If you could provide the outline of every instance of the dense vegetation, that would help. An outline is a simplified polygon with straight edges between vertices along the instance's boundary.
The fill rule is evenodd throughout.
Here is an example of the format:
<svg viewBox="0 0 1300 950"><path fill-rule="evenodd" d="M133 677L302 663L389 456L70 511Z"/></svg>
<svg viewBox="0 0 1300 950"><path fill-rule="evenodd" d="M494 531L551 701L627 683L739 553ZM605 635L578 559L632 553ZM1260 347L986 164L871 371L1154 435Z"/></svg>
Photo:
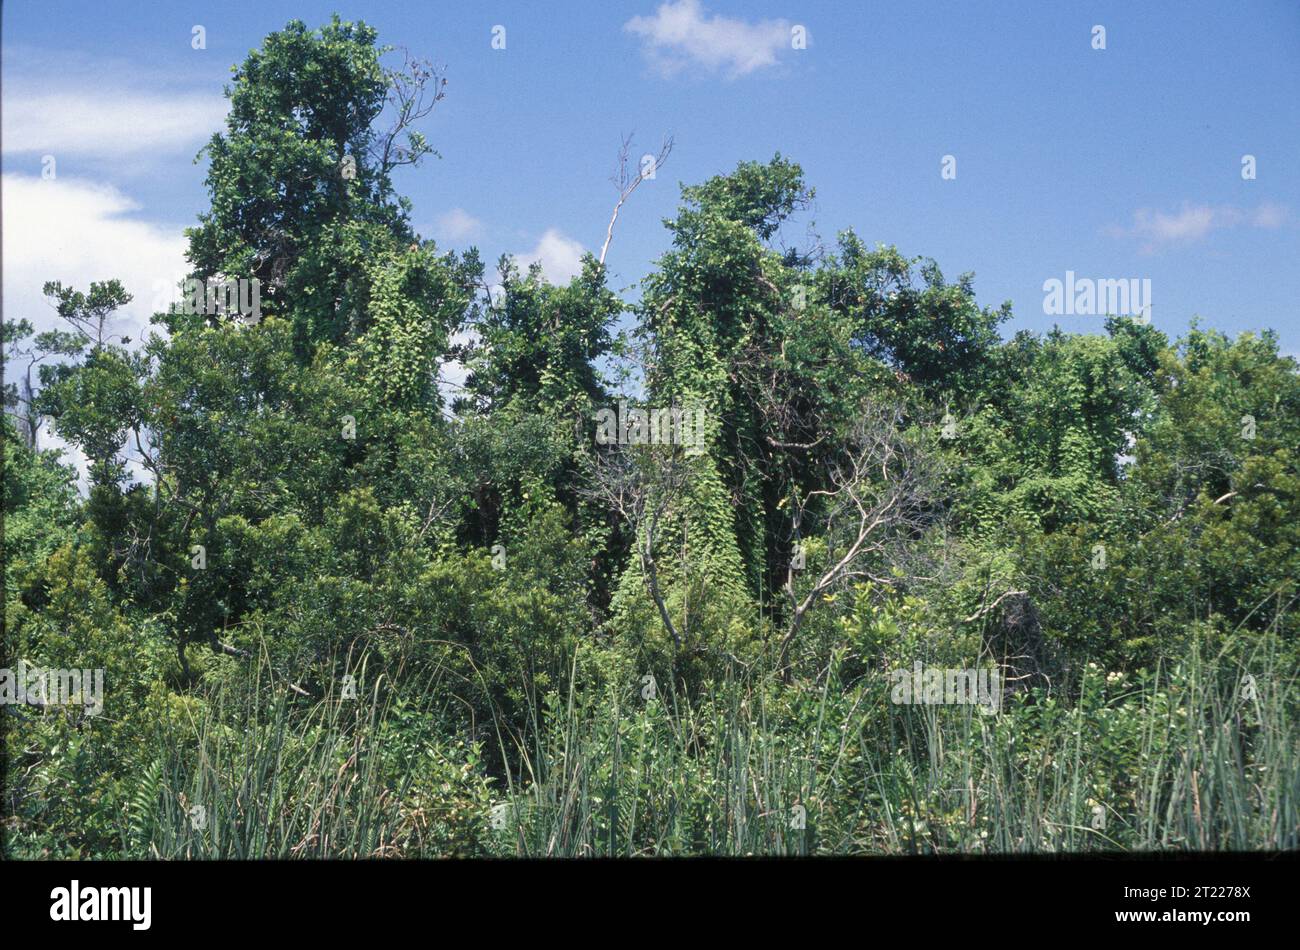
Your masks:
<svg viewBox="0 0 1300 950"><path fill-rule="evenodd" d="M1300 734L1297 730L1300 375L1270 334L1232 339L1194 325L1177 341L1136 320L1110 317L1097 334L1000 335L1010 310L978 307L971 279L843 232L831 248L786 249L780 227L812 197L798 165L778 155L683 189L669 247L632 301L619 298L595 258L565 287L505 260L489 275L476 253L445 253L414 233L390 175L431 151L409 122L442 93L438 78L417 62L390 70L370 28L337 21L315 32L296 22L268 38L234 74L227 128L206 147L211 207L188 233L192 279L259 281L261 320L179 306L159 315L147 341L121 341L113 323L131 288L45 286L66 328L35 335L25 321L8 323L3 495L6 663L105 670L104 708L8 706L5 716L4 856L243 857L889 853L1296 848L1300 843ZM1002 709L892 702L889 673L915 665L994 669L1006 676ZM620 403L700 414L700 445L599 439L598 415ZM89 460L87 492L54 452L34 449L28 425L39 415ZM468 370L453 399L437 377L452 358ZM14 382L34 362L39 378L30 388Z"/></svg>

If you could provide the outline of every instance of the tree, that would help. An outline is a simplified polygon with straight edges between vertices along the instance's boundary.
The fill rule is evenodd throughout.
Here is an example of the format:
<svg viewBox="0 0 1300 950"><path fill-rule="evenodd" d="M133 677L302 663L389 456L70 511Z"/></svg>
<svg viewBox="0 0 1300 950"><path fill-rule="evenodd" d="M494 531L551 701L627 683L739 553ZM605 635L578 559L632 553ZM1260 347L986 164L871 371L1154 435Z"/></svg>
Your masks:
<svg viewBox="0 0 1300 950"><path fill-rule="evenodd" d="M91 483L104 487L116 485L124 473L124 462L118 457L132 432L139 443L144 422L139 387L146 370L141 358L126 348L129 338L110 331L115 311L133 300L117 280L91 284L87 294L55 282L45 283L45 293L54 303L57 314L73 330L39 335L37 345L48 353L81 358L80 362L41 366L41 393L35 404L35 415L51 415L57 433L82 451L88 459Z"/></svg>
<svg viewBox="0 0 1300 950"><path fill-rule="evenodd" d="M664 546L663 531L680 504L690 476L688 462L683 451L661 446L636 446L616 449L596 456L593 484L587 495L613 512L626 526L630 538L638 576L644 580L646 590L673 645L675 658L688 648L695 646L689 611L683 615L685 630L674 620L665 597L658 559Z"/></svg>
<svg viewBox="0 0 1300 950"><path fill-rule="evenodd" d="M972 274L963 274L956 283L947 283L935 260L922 258L906 259L892 246L869 251L851 230L840 236L840 255L827 264L825 296L831 306L852 320L854 345L885 362L936 400L966 406L977 398L990 373L993 355L999 341L997 326L1011 316L1009 301L996 310L979 307L974 298Z"/></svg>
<svg viewBox="0 0 1300 950"><path fill-rule="evenodd" d="M778 648L778 668L788 673L789 654L809 611L828 594L863 582L892 588L905 576L897 552L917 543L938 518L938 472L933 460L899 431L900 410L875 407L860 419L842 449L841 456L830 463L826 487L791 495L791 526L797 553L788 566L784 592L790 604L785 629ZM809 567L803 545L815 514L825 550L818 550L820 563ZM808 581L799 582L798 573L807 569Z"/></svg>
<svg viewBox="0 0 1300 950"><path fill-rule="evenodd" d="M264 41L237 70L227 94L231 103L226 132L214 134L206 149L210 162L207 180L212 206L188 232L192 277L204 281L217 277L258 279L270 314L292 312L300 348L316 341L356 337L368 328L373 280L396 265L415 238L408 222L409 202L396 196L390 174L400 165L415 165L433 150L414 127L443 96L445 81L428 64L405 55L403 67L385 68L380 60L391 48L376 46L376 31L365 24L344 22L337 17L315 32L296 19ZM444 326L460 319L456 307L439 315ZM386 109L393 115L387 130L376 127ZM420 266L434 270L434 258L427 256Z"/></svg>

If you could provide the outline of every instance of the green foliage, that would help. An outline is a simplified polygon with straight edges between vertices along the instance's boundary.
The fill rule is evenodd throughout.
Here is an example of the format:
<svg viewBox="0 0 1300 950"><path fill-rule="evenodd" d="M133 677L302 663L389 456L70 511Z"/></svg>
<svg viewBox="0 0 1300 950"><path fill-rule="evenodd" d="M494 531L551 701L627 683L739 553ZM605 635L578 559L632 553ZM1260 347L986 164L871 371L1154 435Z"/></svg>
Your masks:
<svg viewBox="0 0 1300 950"><path fill-rule="evenodd" d="M105 671L103 715L70 704L6 708L5 857L224 858L913 853L1297 848L1300 735L1297 731L1300 375L1270 333L1229 338L1194 326L1180 341L1119 317L1097 334L998 335L1010 309L978 306L971 274L948 281L934 261L842 234L835 253L784 248L780 232L812 199L800 166L779 155L684 188L667 250L627 303L592 257L565 287L503 259L496 288L486 286L478 253L445 254L413 232L390 173L432 153L413 123L443 88L420 63L391 68L372 28L335 19L315 32L294 20L234 69L226 128L207 145L209 206L188 236L194 279L258 279L265 313L249 325L174 308L134 347L113 326L130 293L117 281L44 286L62 326L36 335L26 320L5 324L4 521L6 662ZM992 666L1009 678L1004 709L894 704L887 674L921 663L958 670ZM702 409L699 444L608 444L596 437L599 411ZM90 465L84 495L65 459L35 446L42 416ZM454 358L468 370L463 389L445 398L441 373Z"/></svg>
<svg viewBox="0 0 1300 950"><path fill-rule="evenodd" d="M819 686L776 692L752 682L725 680L697 703L649 699L624 690L552 699L547 725L507 806L498 852L526 856L1008 853L1295 847L1300 810L1292 685L1267 644L1261 644L1244 667L1269 686L1251 700L1239 694L1240 673L1220 682L1214 666L1193 655L1177 667L1131 677L1090 665L1076 700L1038 693L1017 695L998 715L984 715L974 707L891 705L878 677L847 685L834 674Z"/></svg>
<svg viewBox="0 0 1300 950"><path fill-rule="evenodd" d="M74 470L60 462L58 452L29 450L21 441L10 416L6 413L0 420L0 435L4 456L3 479L3 546L6 591L14 591L22 565L35 565L43 562L59 547L69 540L75 528L77 513L77 499Z"/></svg>
<svg viewBox="0 0 1300 950"><path fill-rule="evenodd" d="M880 359L935 398L966 406L976 397L991 375L992 354L999 342L997 326L1011 316L1009 302L997 310L981 309L975 302L972 274L963 274L956 283L947 283L936 262L928 259L906 259L892 246L869 251L851 230L840 236L840 253L818 277L829 305L848 319L854 345L875 359Z"/></svg>

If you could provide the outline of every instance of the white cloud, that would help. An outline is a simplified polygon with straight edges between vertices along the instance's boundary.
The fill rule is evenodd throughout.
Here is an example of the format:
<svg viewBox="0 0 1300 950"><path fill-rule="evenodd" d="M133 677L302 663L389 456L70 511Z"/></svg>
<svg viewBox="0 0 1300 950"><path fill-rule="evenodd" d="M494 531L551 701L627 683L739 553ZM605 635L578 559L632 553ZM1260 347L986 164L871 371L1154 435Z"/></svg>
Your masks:
<svg viewBox="0 0 1300 950"><path fill-rule="evenodd" d="M566 284L574 277L581 273L581 258L586 249L578 242L565 236L554 227L546 231L532 250L513 254L521 270L525 270L534 262L541 262L543 276L553 284L560 285Z"/></svg>
<svg viewBox="0 0 1300 950"><path fill-rule="evenodd" d="M786 20L764 20L753 23L717 15L706 16L698 0L671 0L657 8L653 16L635 16L624 25L624 29L643 38L645 55L665 75L672 75L693 64L714 72L722 70L733 79L776 64L778 51L791 48L791 26Z"/></svg>
<svg viewBox="0 0 1300 950"><path fill-rule="evenodd" d="M119 312L121 332L138 341L151 315L179 295L176 286L188 271L184 258L185 239L180 230L124 216L140 206L114 187L79 179L63 178L44 180L38 177L6 173L0 181L5 217L3 236L4 282L4 310L7 320L27 319L40 330L55 326L57 318L40 291L45 281L58 280L85 291L90 282L118 278L135 299Z"/></svg>
<svg viewBox="0 0 1300 950"><path fill-rule="evenodd" d="M1197 240L1207 235L1216 225L1223 226L1224 213L1204 205L1196 206L1184 205L1181 211L1173 215L1149 209L1139 209L1134 216L1133 233L1157 242L1176 242Z"/></svg>
<svg viewBox="0 0 1300 950"><path fill-rule="evenodd" d="M441 241L449 243L462 243L472 241L480 237L484 231L483 222L461 208L455 208L437 217L435 224L435 235Z"/></svg>
<svg viewBox="0 0 1300 950"><path fill-rule="evenodd" d="M26 85L20 90L6 90L3 106L3 146L5 154L24 153L52 154L57 158L71 154L120 157L193 151L223 124L228 102L220 95L185 93L168 95L101 86L52 90Z"/></svg>
<svg viewBox="0 0 1300 950"><path fill-rule="evenodd" d="M1273 204L1263 204L1252 213L1250 219L1251 225L1258 228L1273 229L1281 227L1288 221L1289 214L1286 208Z"/></svg>
<svg viewBox="0 0 1300 950"><path fill-rule="evenodd" d="M1112 227L1107 230L1114 237L1133 237L1142 240L1142 253L1151 253L1165 246L1192 243L1204 239L1212 232L1244 225L1255 228L1274 229L1282 226L1290 218L1287 209L1273 204L1263 204L1253 210L1242 209L1227 205L1215 206L1184 202L1179 211L1171 213L1145 208L1135 211L1131 227Z"/></svg>

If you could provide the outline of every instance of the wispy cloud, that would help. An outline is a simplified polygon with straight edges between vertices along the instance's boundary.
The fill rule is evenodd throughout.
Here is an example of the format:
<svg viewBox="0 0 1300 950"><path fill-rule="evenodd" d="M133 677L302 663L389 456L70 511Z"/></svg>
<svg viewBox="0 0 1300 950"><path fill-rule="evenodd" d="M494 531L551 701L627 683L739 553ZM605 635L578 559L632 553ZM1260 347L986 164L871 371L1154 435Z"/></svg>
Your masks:
<svg viewBox="0 0 1300 950"><path fill-rule="evenodd" d="M707 15L697 0L676 0L659 5L653 16L635 16L624 25L624 30L642 37L644 52L652 64L664 75L672 76L693 65L714 72L725 72L729 78L737 78L777 64L779 50L791 48L791 25L785 20L764 20L752 22L716 15Z"/></svg>
<svg viewBox="0 0 1300 950"><path fill-rule="evenodd" d="M437 217L434 226L434 234L439 241L456 244L474 241L484 234L484 226L482 221L460 208L455 208Z"/></svg>
<svg viewBox="0 0 1300 950"><path fill-rule="evenodd" d="M1275 229L1284 225L1289 220L1289 211L1282 206L1266 203L1252 210L1228 205L1214 206L1184 202L1179 211L1171 213L1149 208L1140 208L1134 213L1132 223L1129 227L1116 226L1106 229L1111 236L1122 238L1136 238L1142 242L1141 249L1142 253L1152 253L1167 246L1191 244L1204 239L1213 232L1242 226L1254 228Z"/></svg>
<svg viewBox="0 0 1300 950"><path fill-rule="evenodd" d="M119 157L191 151L221 125L228 104L219 96L188 94L172 96L117 90L93 90L40 92L21 97L6 97L3 122L4 151L8 153L79 154Z"/></svg>
<svg viewBox="0 0 1300 950"><path fill-rule="evenodd" d="M3 151L10 155L25 153L86 156L139 159L150 155L173 156L180 152L192 152L222 125L229 106L218 82L198 70L172 74L118 58L66 51L43 50L20 46L6 52L3 93Z"/></svg>

